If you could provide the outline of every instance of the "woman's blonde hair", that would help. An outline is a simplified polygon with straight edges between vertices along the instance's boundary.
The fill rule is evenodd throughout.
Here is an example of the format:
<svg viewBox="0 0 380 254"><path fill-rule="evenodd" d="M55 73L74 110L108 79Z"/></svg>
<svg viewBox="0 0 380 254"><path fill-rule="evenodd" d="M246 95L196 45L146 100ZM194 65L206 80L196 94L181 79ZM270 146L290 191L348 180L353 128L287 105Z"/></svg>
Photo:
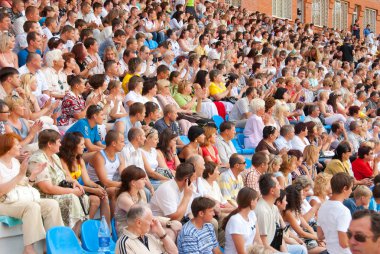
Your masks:
<svg viewBox="0 0 380 254"><path fill-rule="evenodd" d="M268 173L275 173L273 169L273 166L276 165L280 165L281 167L282 161L282 160L281 156L277 155L276 155L271 158L270 159L269 163L268 164Z"/></svg>
<svg viewBox="0 0 380 254"><path fill-rule="evenodd" d="M23 74L20 78L21 84L21 88L23 88L27 97L32 93L30 86L32 83L32 82L36 80L36 77L34 75L30 73L25 73L27 74Z"/></svg>
<svg viewBox="0 0 380 254"><path fill-rule="evenodd" d="M9 50L10 50L9 45L11 38L15 37L10 33L6 32L2 33L0 33L0 52L3 53Z"/></svg>
<svg viewBox="0 0 380 254"><path fill-rule="evenodd" d="M287 178L287 176L292 170L293 165L295 165L297 161L298 160L296 156L295 156L284 154L282 157L282 162L280 167L280 171L283 172L285 178Z"/></svg>
<svg viewBox="0 0 380 254"><path fill-rule="evenodd" d="M286 117L285 113L288 112L288 108L287 105L283 104L278 104L275 106L274 115L275 119L277 120L280 126L282 126L286 124L286 122L285 117Z"/></svg>
<svg viewBox="0 0 380 254"><path fill-rule="evenodd" d="M316 176L316 177L314 181L314 187L313 192L314 190L314 195L317 196L325 195L329 185L330 185L330 181L333 175L322 172Z"/></svg>
<svg viewBox="0 0 380 254"><path fill-rule="evenodd" d="M314 145L309 145L304 148L303 156L304 160L308 165L313 164L317 162L319 157L319 148Z"/></svg>
<svg viewBox="0 0 380 254"><path fill-rule="evenodd" d="M11 112L12 111L18 106L23 105L24 105L24 100L21 98L17 96L7 96L4 100L5 102L8 106Z"/></svg>
<svg viewBox="0 0 380 254"><path fill-rule="evenodd" d="M210 145L210 141L209 140L212 136L213 135L217 133L217 131L214 127L210 126L204 126L203 129L204 129L204 133L205 137L204 142L202 145L202 146L206 146Z"/></svg>
<svg viewBox="0 0 380 254"><path fill-rule="evenodd" d="M178 93L182 94L187 86L191 84L189 81L183 80L178 84Z"/></svg>

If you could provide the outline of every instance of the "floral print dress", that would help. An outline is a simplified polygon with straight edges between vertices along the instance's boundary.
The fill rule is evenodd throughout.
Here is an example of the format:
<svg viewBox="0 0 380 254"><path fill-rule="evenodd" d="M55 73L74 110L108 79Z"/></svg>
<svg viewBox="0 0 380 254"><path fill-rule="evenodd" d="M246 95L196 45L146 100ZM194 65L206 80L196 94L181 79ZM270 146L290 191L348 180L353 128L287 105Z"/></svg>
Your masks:
<svg viewBox="0 0 380 254"><path fill-rule="evenodd" d="M83 211L82 206L79 199L76 195L72 194L52 195L46 194L39 190L41 194L41 198L50 198L58 201L60 208L63 221L66 226L73 227L80 220L84 220L88 218ZM46 168L42 172L37 175L36 180L36 184L43 181L50 181L52 184L57 186L63 180L67 180L59 158L55 153L52 157L54 162L54 165L49 161L46 155L42 150L38 150L30 157L29 164L30 165L34 163L47 163ZM84 195L80 198L82 198L85 210L88 211L89 209L89 201L88 196Z"/></svg>

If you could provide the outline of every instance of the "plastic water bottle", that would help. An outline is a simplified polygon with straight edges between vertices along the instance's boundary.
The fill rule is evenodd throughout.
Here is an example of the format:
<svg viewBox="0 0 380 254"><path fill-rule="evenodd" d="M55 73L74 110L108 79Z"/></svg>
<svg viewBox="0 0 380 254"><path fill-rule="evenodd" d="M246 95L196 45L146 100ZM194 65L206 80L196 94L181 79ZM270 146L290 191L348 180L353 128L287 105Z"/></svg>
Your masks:
<svg viewBox="0 0 380 254"><path fill-rule="evenodd" d="M105 254L110 252L110 231L108 225L104 216L102 216L98 233L99 245L98 253Z"/></svg>

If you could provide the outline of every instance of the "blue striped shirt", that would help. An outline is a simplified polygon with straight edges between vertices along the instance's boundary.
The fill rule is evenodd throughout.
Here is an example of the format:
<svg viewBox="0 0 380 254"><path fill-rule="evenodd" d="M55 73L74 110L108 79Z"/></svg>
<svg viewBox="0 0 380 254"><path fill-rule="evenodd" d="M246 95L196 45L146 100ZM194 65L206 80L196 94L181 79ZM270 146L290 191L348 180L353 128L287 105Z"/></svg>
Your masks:
<svg viewBox="0 0 380 254"><path fill-rule="evenodd" d="M212 254L214 248L218 247L218 243L213 226L209 222L203 225L202 229L197 229L191 221L188 221L183 227L179 234L177 241L177 246L180 254Z"/></svg>

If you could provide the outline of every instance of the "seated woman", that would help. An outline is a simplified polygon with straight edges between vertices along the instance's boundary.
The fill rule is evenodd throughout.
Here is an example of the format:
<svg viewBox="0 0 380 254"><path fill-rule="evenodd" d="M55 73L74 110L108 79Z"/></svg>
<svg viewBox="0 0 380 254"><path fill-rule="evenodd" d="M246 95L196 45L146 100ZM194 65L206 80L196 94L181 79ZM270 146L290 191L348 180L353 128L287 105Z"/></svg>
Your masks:
<svg viewBox="0 0 380 254"><path fill-rule="evenodd" d="M36 254L33 244L45 238L46 231L55 226L63 226L63 223L58 202L51 199L40 198L39 192L31 186L36 180L36 176L45 169L47 163L40 163L34 164L29 167L31 174L27 179L26 174L28 167L28 159L23 160L21 166L16 157L20 156L21 152L20 137L12 133L0 135L0 142L2 145L0 149L0 194L1 198L0 207L0 214L6 216L17 218L22 220L23 224L23 228L24 254ZM23 190L22 197L17 195L17 190ZM21 198L12 200L12 197L17 197Z"/></svg>
<svg viewBox="0 0 380 254"><path fill-rule="evenodd" d="M225 107L227 113L231 111L233 105L231 102L223 101L222 100L227 98L228 97L232 96L231 92L235 85L237 84L233 84L227 87L226 87L224 83L224 79L221 71L216 69L215 69L209 72L209 74L211 83L210 82L209 90L210 96L214 98L214 100L218 101L222 101Z"/></svg>
<svg viewBox="0 0 380 254"><path fill-rule="evenodd" d="M295 171L294 169L291 173L293 182L298 176L305 175L310 176L308 175L308 171L303 164L303 159L304 161L303 154L301 151L293 149L290 149L287 154L290 156L293 156L297 158L296 164Z"/></svg>
<svg viewBox="0 0 380 254"><path fill-rule="evenodd" d="M36 151L29 159L29 165L28 169L32 171L35 163L46 163L47 165L44 170L36 175L35 182L36 187L38 188L42 197L57 200L60 207L63 221L65 225L71 227L77 234L79 233L82 221L88 218L88 196L86 196L83 188L76 180L72 181L66 176L60 160L56 153L58 153L61 143L61 137L59 133L53 130L48 129L40 132L38 139L38 145L40 150ZM70 184L73 187L69 187Z"/></svg>
<svg viewBox="0 0 380 254"><path fill-rule="evenodd" d="M128 116L123 105L123 98L121 86L121 81L111 80L108 85L108 90L109 94L108 95L108 99L110 102L110 110L108 122L111 122L123 117Z"/></svg>
<svg viewBox="0 0 380 254"><path fill-rule="evenodd" d="M318 238L317 234L313 229L302 216L301 213L302 194L300 193L304 190L298 191L296 187L291 185L285 189L286 193L287 201L287 205L283 213L283 217L286 224L290 226L290 230L295 234L300 237L305 238L308 240L306 243L308 249L308 253L321 253L326 248L318 246Z"/></svg>
<svg viewBox="0 0 380 254"><path fill-rule="evenodd" d="M85 148L84 143L84 139L82 134L78 132L71 133L67 133L63 138L62 143L58 155L60 159L62 166L66 174L69 179L83 182L83 188L86 193L88 193L90 202L89 214L89 218L93 219L99 207L100 207L100 214L105 216L107 223L110 223L110 210L108 197L105 189L91 180L88 175L85 163L82 157Z"/></svg>
<svg viewBox="0 0 380 254"><path fill-rule="evenodd" d="M59 101L52 102L49 98L44 104L42 110L40 107L38 101L36 97L33 93L37 90L37 81L36 76L29 73L20 76L21 84L21 88L24 88L24 93L20 95L24 100L26 105L26 109L28 113L27 119L31 120L35 120L43 116L51 116L55 121L59 113L57 113L52 116L53 110L57 108L60 103Z"/></svg>
<svg viewBox="0 0 380 254"><path fill-rule="evenodd" d="M203 91L200 87L199 85L197 89L196 88L193 96L192 94L192 85L190 82L186 81L181 81L178 86L178 91L173 97L178 104L181 109L186 110L190 110L195 113L196 112L201 112L202 105Z"/></svg>
<svg viewBox="0 0 380 254"><path fill-rule="evenodd" d="M201 145L202 155L206 163L207 162L212 162L218 164L216 165L227 166L225 165L221 165L221 162L222 163L217 150L216 145L217 129L213 126L207 126L207 125L203 128L204 130L204 134L205 136L204 141Z"/></svg>
<svg viewBox="0 0 380 254"><path fill-rule="evenodd" d="M225 247L225 253L246 253L246 249L249 245L253 244L257 244L262 245L259 229L257 225L257 218L254 211L258 200L258 193L254 190L248 187L243 187L239 192L237 196L237 201L238 207L233 211L224 219L222 227L225 231L225 236L226 240Z"/></svg>
<svg viewBox="0 0 380 254"><path fill-rule="evenodd" d="M205 163L205 169L203 172L201 180L205 189L204 192L205 196L215 201L220 209L221 212L220 217L222 219L231 212L235 209L228 201L224 199L219 186L217 182L217 178L218 179L220 174L219 170L219 166L216 163L209 161Z"/></svg>
<svg viewBox="0 0 380 254"><path fill-rule="evenodd" d="M328 200L332 193L330 182L332 175L322 172L316 176L314 183L313 193L314 195L310 197L309 202L311 206L313 206L317 204L321 205L327 200Z"/></svg>
<svg viewBox="0 0 380 254"><path fill-rule="evenodd" d="M327 125L332 125L334 122L339 121L346 122L346 118L342 114L336 113L333 110L332 106L327 104L329 98L329 94L328 91L322 91L319 95L319 99L318 103L321 113L322 117Z"/></svg>
<svg viewBox="0 0 380 254"><path fill-rule="evenodd" d="M295 136L294 137L291 141L292 148L296 150L301 150L299 151L303 152L305 147L310 144L309 140L306 137L308 133L308 129L306 123L300 122L296 124L294 128L295 132Z"/></svg>
<svg viewBox="0 0 380 254"><path fill-rule="evenodd" d="M160 185L162 181L165 181L174 178L174 177L170 170L168 170L165 162L162 158L158 156L158 153L156 149L159 141L158 133L156 129L151 128L151 129L147 131L145 136L146 138L144 145L141 150L145 156L144 163L144 167L150 180L152 184L155 189Z"/></svg>
<svg viewBox="0 0 380 254"><path fill-rule="evenodd" d="M157 145L157 156L158 161L164 161L165 163L164 168L166 168L170 169L174 176L177 167L180 163L180 161L177 155L176 143L178 138L178 134L177 136L171 129L167 128L159 135L159 141Z"/></svg>
<svg viewBox="0 0 380 254"><path fill-rule="evenodd" d="M218 110L216 105L209 97L209 89L210 83L209 74L207 71L203 70L199 70L193 74L194 78L194 84L199 84L202 89L203 93L202 102L202 107L201 111L206 117L211 118L215 115L218 115ZM200 57L196 54L192 54L194 55L199 58ZM224 108L223 104L222 107Z"/></svg>
<svg viewBox="0 0 380 254"><path fill-rule="evenodd" d="M265 126L263 129L263 138L258 144L255 150L255 152L263 151L267 152L272 155L279 155L281 151L282 154L286 153L286 148L283 148L280 152L276 145L274 141L276 140L279 135L279 131L273 126Z"/></svg>
<svg viewBox="0 0 380 254"><path fill-rule="evenodd" d="M145 101L142 95L143 85L143 81L144 81L141 77L137 76L132 76L128 83L128 91L129 91L126 95L123 101L126 112L129 113L129 108L133 103L138 102L145 103Z"/></svg>
<svg viewBox="0 0 380 254"><path fill-rule="evenodd" d="M291 172L295 170L297 166L296 167L297 159L295 156L292 156L285 154L283 155L282 156L282 162L279 171L274 174L276 177L282 189L284 189L292 183L292 177Z"/></svg>
<svg viewBox="0 0 380 254"><path fill-rule="evenodd" d="M361 180L367 178L372 178L378 175L379 171L378 170L378 164L380 160L380 157L376 156L374 156L374 152L372 148L368 146L362 145L358 150L358 158L355 159L352 163L352 169L356 180Z"/></svg>
<svg viewBox="0 0 380 254"><path fill-rule="evenodd" d="M26 110L24 104L24 100L19 97L9 97L11 96L5 98L5 102L9 108L9 114L7 124L14 133L21 137L22 141L20 141L24 151L31 151L36 150L34 146L35 146L38 132L42 129L43 124L41 121L37 121L32 124L24 118ZM26 145L31 145L27 147Z"/></svg>
<svg viewBox="0 0 380 254"><path fill-rule="evenodd" d="M117 199L116 203L115 212L116 229L119 236L122 234L123 230L127 225L127 213L132 205L139 203L143 203L146 204L147 202L144 190L146 175L143 169L133 165L132 165L123 170L121 177L121 186L117 194ZM169 237L175 240L178 233L182 227L179 221L171 221L167 218L159 217L158 220L160 221Z"/></svg>
<svg viewBox="0 0 380 254"><path fill-rule="evenodd" d="M259 142L262 140L263 136L263 130L266 124L267 120L265 117L265 103L262 99L258 98L256 98L251 101L250 106L253 113L247 121L244 131L245 138L244 139L244 144L246 148L256 148Z"/></svg>
<svg viewBox="0 0 380 254"><path fill-rule="evenodd" d="M317 174L317 168L319 156L319 148L313 145L308 145L310 146L306 146L303 153L303 159L302 166L303 164L305 170L310 178L313 182Z"/></svg>
<svg viewBox="0 0 380 254"><path fill-rule="evenodd" d="M192 155L197 154L202 155L202 149L200 148L200 144L203 144L205 140L204 129L199 126L193 126L189 128L188 137L190 141L190 143L185 146L182 150L179 155L180 160L185 160Z"/></svg>
<svg viewBox="0 0 380 254"><path fill-rule="evenodd" d="M352 172L349 159L352 154L352 149L350 143L346 142L347 141L342 141L337 147L335 150L335 154L331 161L327 164L324 172L329 174L334 175L340 172L344 172L348 174L353 176L353 172Z"/></svg>
<svg viewBox="0 0 380 254"><path fill-rule="evenodd" d="M136 76L140 76L139 73L141 72L142 66L142 61L140 58L136 57L132 58L131 58L127 64L128 64L128 71L124 78L123 79L122 84L122 88L125 94L128 94L128 84L131 78L136 75Z"/></svg>

